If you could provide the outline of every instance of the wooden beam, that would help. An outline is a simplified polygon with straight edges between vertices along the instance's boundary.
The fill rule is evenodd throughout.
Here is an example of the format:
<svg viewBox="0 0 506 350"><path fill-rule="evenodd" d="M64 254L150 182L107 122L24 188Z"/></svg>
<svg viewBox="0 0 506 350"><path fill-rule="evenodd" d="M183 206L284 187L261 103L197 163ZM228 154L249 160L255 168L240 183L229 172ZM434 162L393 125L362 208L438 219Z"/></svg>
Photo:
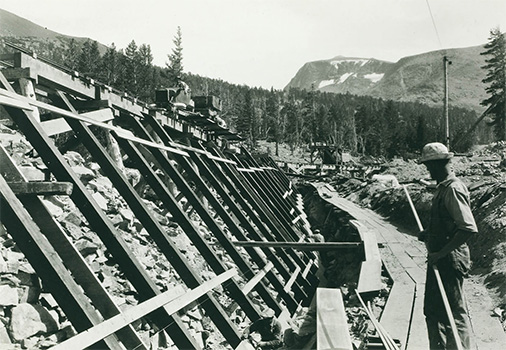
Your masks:
<svg viewBox="0 0 506 350"><path fill-rule="evenodd" d="M302 273L302 276L305 278L308 274L311 268L315 263L316 260L312 259L311 259L307 265Z"/></svg>
<svg viewBox="0 0 506 350"><path fill-rule="evenodd" d="M30 111L33 111L34 109L31 105L23 101L18 100L10 97L4 96L0 96L0 104L5 106L9 106L13 107Z"/></svg>
<svg viewBox="0 0 506 350"><path fill-rule="evenodd" d="M56 350L77 349L84 349L94 344L109 335L155 310L163 306L170 313L175 313L226 281L237 275L237 271L234 269L227 271L211 280L205 282L200 286L194 289L187 291L182 295L174 297L174 290L169 290L163 293L141 303L127 310L122 313L107 320L102 323L82 332L75 336L59 344L52 349Z"/></svg>
<svg viewBox="0 0 506 350"><path fill-rule="evenodd" d="M123 138L151 147L159 148L163 150L188 156L186 152L152 142L136 137L129 131L106 123L100 122L82 115L62 109L40 101L30 99L24 96L4 90L0 89L0 96L7 97L7 99L0 100L5 105L21 109L25 109L25 103L34 107L42 108L62 116L79 120L102 128L108 130L115 131L117 135ZM12 99L17 100L14 105L12 103Z"/></svg>
<svg viewBox="0 0 506 350"><path fill-rule="evenodd" d="M95 110L99 109L112 108L113 106L111 101L107 99L95 100L79 100L77 99L72 101L72 105L78 110Z"/></svg>
<svg viewBox="0 0 506 350"><path fill-rule="evenodd" d="M266 224L269 229L268 231L263 230L264 237L270 241L287 241L291 236L288 228L281 223L280 219L272 210L274 209L272 204L267 202L267 198L261 192L257 192L258 187L248 181L243 175L237 171L235 167L226 163L218 165L211 162L214 173L225 183L229 182L233 185L230 187L235 193L239 192L236 198L240 198L244 196L244 198L248 203L245 208L248 210L250 217L259 228ZM297 263L301 266L305 266L305 264L296 253L291 250L284 251L279 249L278 254L291 271L295 270ZM299 299L309 303L311 299L307 293L311 293L312 288L309 281L301 278L297 282L295 286L299 294L305 294L306 296ZM224 156L216 147L210 150L220 156ZM284 277L289 278L290 276Z"/></svg>
<svg viewBox="0 0 506 350"><path fill-rule="evenodd" d="M340 289L322 288L317 288L317 350L327 350L331 349L342 350L353 350L344 304Z"/></svg>
<svg viewBox="0 0 506 350"><path fill-rule="evenodd" d="M365 258L361 265L358 284L357 287L357 291L361 293L363 292L376 291L383 289L383 284L381 280L381 275L382 263L375 232L371 230L365 225L356 220L350 220L350 224L357 229L364 245L364 252Z"/></svg>
<svg viewBox="0 0 506 350"><path fill-rule="evenodd" d="M249 294L254 288L266 275L274 266L271 261L269 262L251 279L244 285L241 289L244 294Z"/></svg>
<svg viewBox="0 0 506 350"><path fill-rule="evenodd" d="M71 131L72 129L65 120L64 118L58 118L41 122L41 125L44 130L48 136L53 136L65 132ZM114 119L111 109L105 109L101 110L95 111L79 114L85 117L91 118L96 121L104 123L110 121Z"/></svg>
<svg viewBox="0 0 506 350"><path fill-rule="evenodd" d="M291 289L295 281L299 275L301 271L301 267L299 266L297 266L295 271L293 273L289 280L286 283L285 288L284 286L284 291L287 292Z"/></svg>
<svg viewBox="0 0 506 350"><path fill-rule="evenodd" d="M8 91L13 92L15 92L8 80L4 75L2 70L1 72L0 70L0 83L3 87L5 89Z"/></svg>
<svg viewBox="0 0 506 350"><path fill-rule="evenodd" d="M358 248L363 248L363 242L326 242L322 243L302 242L280 242L258 241L232 241L236 245L246 247L266 247L285 248L289 248L297 250L312 251L329 251L341 249Z"/></svg>
<svg viewBox="0 0 506 350"><path fill-rule="evenodd" d="M17 195L30 195L34 194L41 195L71 195L73 186L72 183L66 182L7 182L12 191Z"/></svg>

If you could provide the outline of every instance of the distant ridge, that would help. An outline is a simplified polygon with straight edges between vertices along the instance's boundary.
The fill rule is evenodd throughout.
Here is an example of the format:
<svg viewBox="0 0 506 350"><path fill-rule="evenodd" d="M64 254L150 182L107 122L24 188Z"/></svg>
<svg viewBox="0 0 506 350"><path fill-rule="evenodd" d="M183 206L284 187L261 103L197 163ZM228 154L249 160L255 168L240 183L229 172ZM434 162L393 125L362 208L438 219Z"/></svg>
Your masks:
<svg viewBox="0 0 506 350"><path fill-rule="evenodd" d="M93 40L85 37L76 37L62 34L48 29L10 12L0 8L0 37L7 38L19 44L24 43L28 43L38 48L48 46L51 44L57 46L66 46L73 38L77 44L81 44L87 40ZM98 43L100 53L105 53L107 47L105 44Z"/></svg>
<svg viewBox="0 0 506 350"><path fill-rule="evenodd" d="M0 36L29 37L33 37L51 39L55 39L61 36L81 40L86 38L81 38L64 35L50 30L30 21L0 8Z"/></svg>
<svg viewBox="0 0 506 350"><path fill-rule="evenodd" d="M378 60L373 58L364 58L337 56L331 59L308 62L301 67L285 88L314 89L327 92L342 93L347 93L370 96L399 101L418 102L433 105L443 104L443 56L447 56L453 64L449 66L449 99L451 105L468 108L478 111L484 110L480 103L486 96L485 87L482 81L486 73L481 67L485 64L484 57L479 53L484 51L483 46L440 50L402 58L396 63Z"/></svg>

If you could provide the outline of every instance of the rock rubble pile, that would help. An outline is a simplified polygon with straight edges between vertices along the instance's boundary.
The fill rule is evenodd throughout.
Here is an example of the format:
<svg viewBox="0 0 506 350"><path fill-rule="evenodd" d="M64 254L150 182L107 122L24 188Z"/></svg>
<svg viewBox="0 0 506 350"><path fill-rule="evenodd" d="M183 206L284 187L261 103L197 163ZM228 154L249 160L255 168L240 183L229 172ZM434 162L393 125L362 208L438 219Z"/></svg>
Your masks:
<svg viewBox="0 0 506 350"><path fill-rule="evenodd" d="M52 296L45 290L44 286L16 244L15 240L0 224L0 347L46 349L70 337L76 333L69 321ZM83 157L79 152L67 151L64 157L111 221L118 233L161 291L174 290L181 294L186 289L182 280L107 177L102 173L100 167L87 154ZM118 307L123 310L139 303L140 298L135 289L126 278L110 253L74 203L67 196L46 196L42 201L87 263ZM149 186L143 185L145 204L182 254L191 268L205 281L216 276L190 240L163 205L150 195ZM42 181L49 175L44 164L23 136L8 126L2 124L0 141L29 181ZM204 349L228 349L228 345L204 310L195 302L180 311L181 319L189 331ZM132 324L147 346L153 341L161 349L176 349L168 334L151 324L148 319L142 319ZM198 215L191 211L191 221L227 268L237 267ZM211 292L230 315L241 332L250 322L221 286ZM141 176L137 169L126 168L125 172L133 187L139 183ZM261 311L267 308L256 293L252 292L251 297ZM240 252L248 262L250 258L241 247ZM223 230L232 237L223 223L218 220ZM239 284L246 283L239 277ZM214 212L209 208L214 217Z"/></svg>

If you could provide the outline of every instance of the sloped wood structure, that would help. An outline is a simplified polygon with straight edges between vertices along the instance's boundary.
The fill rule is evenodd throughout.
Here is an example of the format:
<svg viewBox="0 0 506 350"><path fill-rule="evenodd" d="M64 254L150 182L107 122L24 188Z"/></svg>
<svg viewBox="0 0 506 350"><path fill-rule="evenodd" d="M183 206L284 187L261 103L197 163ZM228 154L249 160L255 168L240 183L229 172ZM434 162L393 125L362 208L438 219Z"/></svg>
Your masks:
<svg viewBox="0 0 506 350"><path fill-rule="evenodd" d="M207 282L192 267L153 215L141 196L127 178L118 159L128 160L130 166L136 168L163 208L168 211L216 276L226 276L217 283L249 320L257 320L261 311L252 298L253 293L278 315L283 312L293 313L302 305L309 305L317 286L315 255L312 251L297 252L277 247L243 248L234 245L232 241L303 242L310 231L297 190L272 161L259 163L244 148L240 154L224 154L219 147L223 138L234 139L234 134L210 120L184 111L171 116L149 108L141 102L100 83L59 69L24 52L1 56L2 61L11 62L11 67L0 71L0 103L14 123L44 162L50 175L75 204L135 290L143 305L162 293L94 197L55 145L54 137L64 132L88 152L125 201L139 222L180 277L186 290L199 290L192 300L184 301L198 303L232 348L240 343L240 332L212 290L216 284L203 291L199 287ZM77 331L82 332L113 319L121 318L122 313L87 264L39 199L41 189L27 183L6 151L2 148L0 155L2 173L0 177L1 220L31 263ZM170 302L169 296L146 315L159 330L165 330L179 349L197 349L201 347L186 328L178 312L185 305ZM103 336L87 339L86 346L116 349L148 349L128 321L103 331ZM194 211L205 224L214 238L224 249L237 274L231 274L231 268L204 238L190 217ZM36 96L23 96L15 92L11 84L24 78L33 84ZM118 145L119 154L111 154L95 131L99 129L109 142ZM18 194L20 186L27 192L32 187L31 193ZM183 198L190 207L190 211L180 202ZM45 118L41 123L39 111L44 111ZM18 190L8 185L16 181Z"/></svg>

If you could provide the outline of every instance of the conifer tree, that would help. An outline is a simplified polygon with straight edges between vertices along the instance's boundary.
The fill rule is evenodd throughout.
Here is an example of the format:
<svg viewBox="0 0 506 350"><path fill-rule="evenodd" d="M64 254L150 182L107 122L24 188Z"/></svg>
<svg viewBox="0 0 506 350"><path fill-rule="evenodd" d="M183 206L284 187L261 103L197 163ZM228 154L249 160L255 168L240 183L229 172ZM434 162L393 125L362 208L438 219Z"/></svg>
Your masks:
<svg viewBox="0 0 506 350"><path fill-rule="evenodd" d="M178 26L176 35L173 40L175 46L172 50L172 54L168 55L169 61L170 62L166 63L168 70L168 79L170 84L175 85L178 81L178 77L181 77L183 72L183 58L182 49L183 51L182 42L182 32L180 27Z"/></svg>
<svg viewBox="0 0 506 350"><path fill-rule="evenodd" d="M78 66L79 46L78 45L75 40L75 39L72 38L63 55L64 65L69 68L73 70L77 70Z"/></svg>
<svg viewBox="0 0 506 350"><path fill-rule="evenodd" d="M102 58L101 71L101 78L107 85L114 86L117 84L118 77L121 71L119 54L116 49L115 43L112 43L110 47L108 47L105 53Z"/></svg>
<svg viewBox="0 0 506 350"><path fill-rule="evenodd" d="M500 31L499 27L490 30L489 42L484 46L485 51L481 53L489 58L485 59L486 65L481 68L488 70L487 76L482 81L487 84L486 91L489 96L487 99L483 100L481 104L490 108L489 113L492 120L489 124L493 125L496 137L500 140L506 140L506 41L505 34Z"/></svg>
<svg viewBox="0 0 506 350"><path fill-rule="evenodd" d="M124 66L125 68L125 88L131 93L137 95L138 93L138 78L139 70L138 53L138 49L137 45L133 39L128 45L125 50L124 56L125 56Z"/></svg>
<svg viewBox="0 0 506 350"><path fill-rule="evenodd" d="M138 87L137 92L141 99L147 100L152 94L154 90L154 80L153 73L154 71L152 62L153 60L153 56L151 50L150 45L142 44L139 48L137 54L136 61L138 64Z"/></svg>
<svg viewBox="0 0 506 350"><path fill-rule="evenodd" d="M97 41L86 40L88 41L84 42L81 48L81 51L77 59L78 64L77 67L78 71L90 77L94 78L98 78L100 69L99 64L100 60L100 54Z"/></svg>

